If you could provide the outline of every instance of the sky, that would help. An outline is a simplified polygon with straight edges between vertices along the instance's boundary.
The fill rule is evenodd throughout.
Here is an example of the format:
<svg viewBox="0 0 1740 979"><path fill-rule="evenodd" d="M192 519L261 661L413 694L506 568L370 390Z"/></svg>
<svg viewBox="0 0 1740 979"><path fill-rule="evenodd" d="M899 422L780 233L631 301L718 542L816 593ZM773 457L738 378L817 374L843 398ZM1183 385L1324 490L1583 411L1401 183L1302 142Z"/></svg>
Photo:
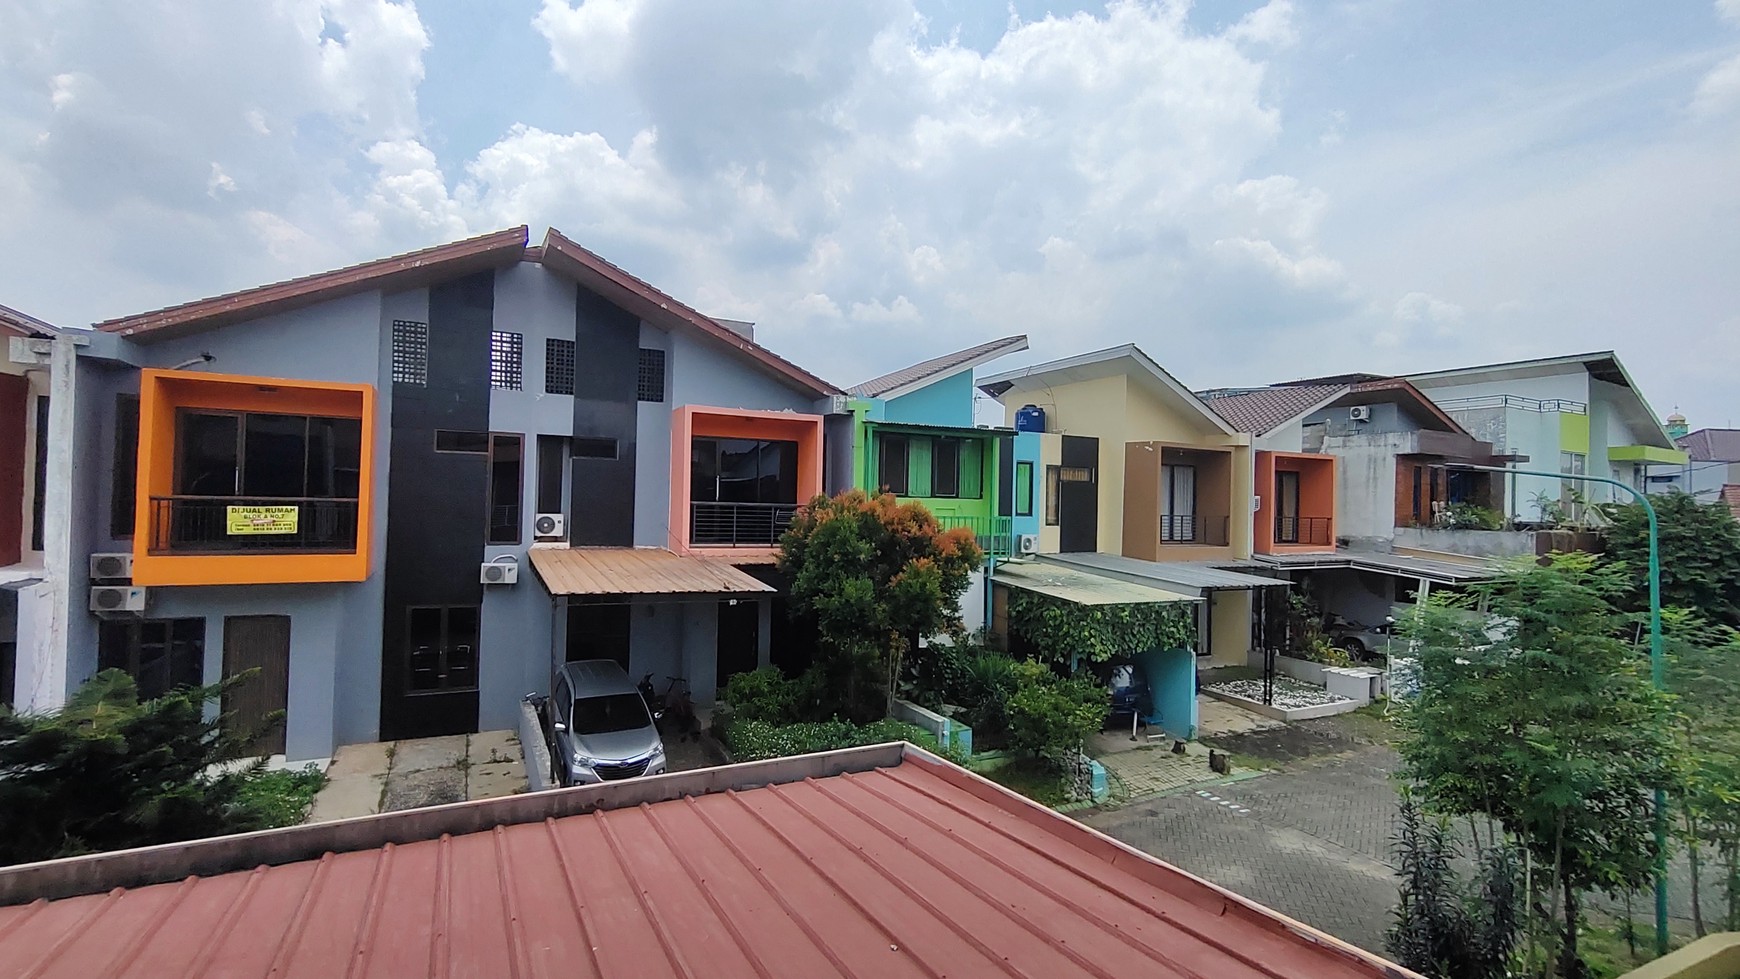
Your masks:
<svg viewBox="0 0 1740 979"><path fill-rule="evenodd" d="M954 0L399 0L9 0L0 7L0 302L61 325L78 325L518 225L551 226L709 315L754 321L762 343L842 386L1000 335L1027 333L1033 348L998 369L1134 341L1192 388L1253 385L1346 371L1411 372L1614 348L1660 415L1679 407L1697 428L1740 420L1740 0L1488 0L1218 0L1114 3Z"/></svg>

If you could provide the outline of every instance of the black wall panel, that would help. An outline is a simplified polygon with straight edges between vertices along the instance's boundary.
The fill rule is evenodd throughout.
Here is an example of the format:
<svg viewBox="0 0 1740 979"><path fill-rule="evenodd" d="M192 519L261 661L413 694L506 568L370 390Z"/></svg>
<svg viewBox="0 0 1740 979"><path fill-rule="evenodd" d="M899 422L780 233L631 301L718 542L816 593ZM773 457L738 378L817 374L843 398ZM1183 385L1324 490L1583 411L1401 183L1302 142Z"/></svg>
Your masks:
<svg viewBox="0 0 1740 979"><path fill-rule="evenodd" d="M615 439L617 446L616 459L579 457L572 459L570 542L577 546L632 546L634 529L637 390L640 319L582 288L578 290L575 323L577 353L573 434L576 440L589 437Z"/></svg>

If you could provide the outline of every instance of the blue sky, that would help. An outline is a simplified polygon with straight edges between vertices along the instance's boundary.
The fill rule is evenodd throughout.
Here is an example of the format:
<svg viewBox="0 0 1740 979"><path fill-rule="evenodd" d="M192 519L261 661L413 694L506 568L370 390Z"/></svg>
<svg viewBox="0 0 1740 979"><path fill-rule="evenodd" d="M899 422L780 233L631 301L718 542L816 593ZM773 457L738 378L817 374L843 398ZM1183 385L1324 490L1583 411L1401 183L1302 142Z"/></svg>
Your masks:
<svg viewBox="0 0 1740 979"><path fill-rule="evenodd" d="M713 0L701 5L658 0L283 0L267 5L205 0L13 0L0 18L0 301L61 323L83 323L517 224L552 225L708 313L757 321L764 342L844 385L990 336L1028 332L1037 359L1135 340L1193 387L1244 385L1345 370L1410 371L1594 349L1616 348L1661 413L1679 405L1696 425L1740 423L1732 385L1740 358L1740 1L1529 3L1207 0L1197 3L985 3L966 0Z"/></svg>

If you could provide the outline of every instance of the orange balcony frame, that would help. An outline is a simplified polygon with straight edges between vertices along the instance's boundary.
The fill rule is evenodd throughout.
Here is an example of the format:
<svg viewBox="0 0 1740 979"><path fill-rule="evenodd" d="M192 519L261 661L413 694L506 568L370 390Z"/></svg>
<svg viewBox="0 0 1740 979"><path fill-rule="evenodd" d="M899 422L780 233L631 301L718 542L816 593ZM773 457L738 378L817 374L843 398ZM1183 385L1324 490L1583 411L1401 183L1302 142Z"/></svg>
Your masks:
<svg viewBox="0 0 1740 979"><path fill-rule="evenodd" d="M138 461L132 581L145 586L363 582L369 574L374 482L375 390L371 385L150 369L141 371ZM291 552L200 554L152 553L150 545L151 499L174 492L176 413L185 408L356 418L361 421L360 466L355 550L341 553L301 553Z"/></svg>
<svg viewBox="0 0 1740 979"><path fill-rule="evenodd" d="M671 549L676 553L723 558L735 563L768 563L778 555L778 546L694 546L690 541L692 442L694 438L738 438L794 441L798 443L797 480L797 504L802 505L823 492L824 466L823 440L824 420L821 415L787 412L685 405L673 410L669 526Z"/></svg>
<svg viewBox="0 0 1740 979"><path fill-rule="evenodd" d="M1255 484L1257 508L1253 518L1253 552L1261 554L1332 553L1336 550L1334 520L1336 509L1336 458L1331 455L1260 450L1255 453ZM1316 544L1308 541L1289 542L1278 539L1277 522L1279 511L1277 476L1278 472L1295 472L1299 474L1299 499L1297 519L1323 531L1312 535L1321 538Z"/></svg>

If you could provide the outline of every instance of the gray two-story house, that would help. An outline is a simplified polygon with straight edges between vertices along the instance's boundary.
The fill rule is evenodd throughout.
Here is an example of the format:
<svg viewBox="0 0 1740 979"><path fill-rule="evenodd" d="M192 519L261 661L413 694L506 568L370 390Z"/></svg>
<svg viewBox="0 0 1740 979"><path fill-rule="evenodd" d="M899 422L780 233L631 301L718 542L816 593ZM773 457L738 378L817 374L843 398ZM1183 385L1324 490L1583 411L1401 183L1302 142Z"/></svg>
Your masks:
<svg viewBox="0 0 1740 979"><path fill-rule="evenodd" d="M751 326L703 316L552 230L535 246L523 226L373 262L101 323L78 357L76 409L64 450L72 454L70 611L61 663L32 664L31 673L56 678L32 706L48 708L101 667L129 670L145 694L257 670L222 706L244 723L284 710L285 723L257 746L296 759L326 757L339 744L513 727L523 694L548 690L552 669L567 659L612 658L636 675L682 678L704 705L727 674L769 661L779 581L771 566L778 537L798 505L827 487L824 431L848 423L840 390L754 343Z"/></svg>

